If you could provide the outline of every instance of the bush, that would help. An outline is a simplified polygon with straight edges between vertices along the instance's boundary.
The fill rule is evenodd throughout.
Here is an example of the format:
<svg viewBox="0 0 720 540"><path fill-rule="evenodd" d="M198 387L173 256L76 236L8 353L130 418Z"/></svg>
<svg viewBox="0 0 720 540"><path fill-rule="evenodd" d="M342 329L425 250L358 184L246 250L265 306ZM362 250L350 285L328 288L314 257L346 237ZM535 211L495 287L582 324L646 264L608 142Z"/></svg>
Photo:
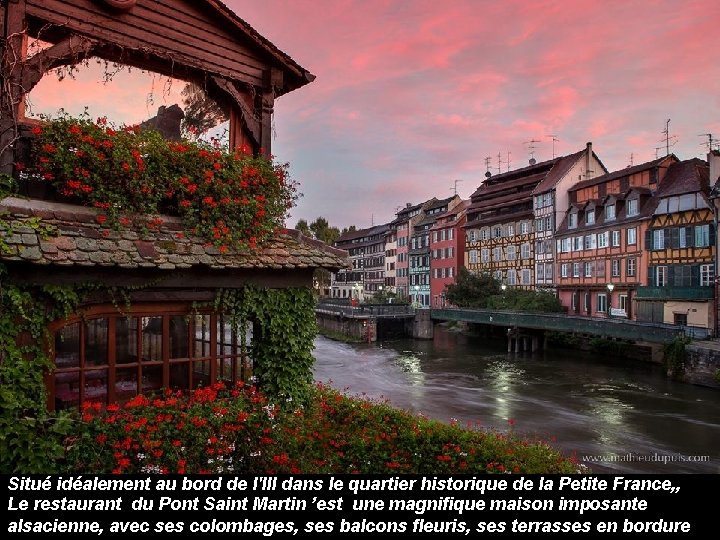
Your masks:
<svg viewBox="0 0 720 540"><path fill-rule="evenodd" d="M240 384L235 388L226 388L221 384L189 394L170 393L155 399L137 397L122 408L110 406L103 415L89 407L85 409L83 434L71 442L67 465L70 470L89 473L119 472L219 473L224 472L266 474L289 473L416 473L431 474L468 472L573 473L579 469L575 464L544 443L526 441L511 433L484 432L422 418L381 403L349 397L321 385L315 388L309 406L286 411L271 403L254 388Z"/></svg>

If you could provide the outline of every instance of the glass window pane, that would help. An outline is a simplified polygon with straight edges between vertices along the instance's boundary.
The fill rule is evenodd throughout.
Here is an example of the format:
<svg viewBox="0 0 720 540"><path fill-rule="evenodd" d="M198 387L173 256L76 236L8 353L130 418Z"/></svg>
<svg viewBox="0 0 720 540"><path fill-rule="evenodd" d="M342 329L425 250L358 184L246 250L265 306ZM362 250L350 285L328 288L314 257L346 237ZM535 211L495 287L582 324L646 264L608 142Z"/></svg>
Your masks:
<svg viewBox="0 0 720 540"><path fill-rule="evenodd" d="M162 341L163 343L162 326L163 319L160 315L159 317L142 317L142 360L146 362L151 361L162 361Z"/></svg>
<svg viewBox="0 0 720 540"><path fill-rule="evenodd" d="M56 410L60 410L70 408L75 408L79 406L79 394L80 372L77 371L56 373L54 376L55 390L55 406Z"/></svg>
<svg viewBox="0 0 720 540"><path fill-rule="evenodd" d="M108 338L108 320L104 318L100 319L94 319L85 323L85 366L107 365Z"/></svg>
<svg viewBox="0 0 720 540"><path fill-rule="evenodd" d="M210 315L196 315L194 321L194 358L207 357L210 355L210 341L211 337L210 328Z"/></svg>
<svg viewBox="0 0 720 540"><path fill-rule="evenodd" d="M189 327L188 320L183 316L170 316L170 358L189 358Z"/></svg>
<svg viewBox="0 0 720 540"><path fill-rule="evenodd" d="M138 329L139 319L136 317L120 317L116 319L116 364L123 364L134 363L138 361Z"/></svg>
<svg viewBox="0 0 720 540"><path fill-rule="evenodd" d="M120 402L126 401L137 395L138 391L137 378L137 368L127 368L125 369L117 369L116 373L115 394L116 400Z"/></svg>
<svg viewBox="0 0 720 540"><path fill-rule="evenodd" d="M64 327L55 334L55 363L58 369L69 368L78 368L80 365L80 323L74 323Z"/></svg>
<svg viewBox="0 0 720 540"><path fill-rule="evenodd" d="M141 389L142 393L147 393L163 388L163 365L146 365L142 367L142 382Z"/></svg>
<svg viewBox="0 0 720 540"><path fill-rule="evenodd" d="M87 370L84 375L85 382L83 396L83 401L88 402L99 402L103 404L106 404L108 400L108 373L107 369L102 369L100 370Z"/></svg>
<svg viewBox="0 0 720 540"><path fill-rule="evenodd" d="M172 389L181 389L185 390L189 388L189 362L177 362L175 363L171 363L169 369L170 374L169 387Z"/></svg>
<svg viewBox="0 0 720 540"><path fill-rule="evenodd" d="M192 376L192 385L193 389L200 387L208 386L210 381L210 360L202 360L192 362L193 367Z"/></svg>

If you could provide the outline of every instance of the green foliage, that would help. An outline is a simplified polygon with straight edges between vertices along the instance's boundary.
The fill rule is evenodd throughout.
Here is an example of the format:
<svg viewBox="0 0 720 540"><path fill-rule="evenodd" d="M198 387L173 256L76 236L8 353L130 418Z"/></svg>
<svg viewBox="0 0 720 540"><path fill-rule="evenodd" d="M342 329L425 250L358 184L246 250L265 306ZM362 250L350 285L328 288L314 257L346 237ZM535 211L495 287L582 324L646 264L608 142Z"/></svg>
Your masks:
<svg viewBox="0 0 720 540"><path fill-rule="evenodd" d="M668 374L674 377L681 377L685 371L685 363L687 359L687 351L686 346L691 342L690 338L683 336L678 336L672 341L664 345L664 351L663 362Z"/></svg>
<svg viewBox="0 0 720 540"><path fill-rule="evenodd" d="M7 269L0 264L0 281L2 285L0 297L0 473L28 473L54 472L55 460L64 454L63 440L73 427L68 414L48 414L46 407L47 396L43 376L53 366L46 352L49 344L48 323L55 320L62 319L75 310L83 292L92 289L84 286L75 288L35 287L18 286L7 279Z"/></svg>
<svg viewBox="0 0 720 540"><path fill-rule="evenodd" d="M128 472L296 474L307 473L505 473L573 473L582 469L545 443L525 440L513 433L486 432L422 418L381 403L348 397L326 387L310 388L307 406L281 409L252 387L225 388L220 384L191 394L171 393L151 401L141 396L122 407L109 407L105 415L91 409L85 410L83 435L72 443L68 461L70 471L86 473Z"/></svg>
<svg viewBox="0 0 720 540"><path fill-rule="evenodd" d="M627 348L632 344L624 341L614 340L601 337L594 337L589 340L590 350L595 353L616 356L622 356L627 352Z"/></svg>
<svg viewBox="0 0 720 540"><path fill-rule="evenodd" d="M502 310L509 310L529 312L559 312L563 311L563 307L560 301L555 294L545 291L538 291L526 290L515 288L509 288L501 294L495 295L489 298L487 304L487 308Z"/></svg>
<svg viewBox="0 0 720 540"><path fill-rule="evenodd" d="M159 227L163 220L157 216L163 211L174 209L181 217L188 233L196 234L215 244L220 250L253 248L274 235L283 225L289 209L293 207L297 198L297 185L288 178L287 164L277 164L262 156L252 156L246 148L231 152L200 142L175 142L164 139L159 133L134 126L117 128L109 125L104 118L95 123L87 118L62 116L32 130L38 138L34 146L35 164L23 173L52 185L59 193L99 209L98 222L117 228L135 223L148 228Z"/></svg>
<svg viewBox="0 0 720 540"><path fill-rule="evenodd" d="M500 285L490 274L484 274L476 275L468 271L465 267L461 267L454 283L446 286L445 293L447 301L451 304L460 307L483 308L487 307L490 298L500 292Z"/></svg>
<svg viewBox="0 0 720 540"><path fill-rule="evenodd" d="M226 289L219 292L215 301L215 308L224 312L235 323L243 324L248 320L254 320L259 333L253 336L251 352L255 362L254 373L263 392L276 402L281 404L305 401L312 383L312 366L314 362L312 352L317 331L314 309L315 301L311 290L306 288L260 289L247 286L242 289Z"/></svg>

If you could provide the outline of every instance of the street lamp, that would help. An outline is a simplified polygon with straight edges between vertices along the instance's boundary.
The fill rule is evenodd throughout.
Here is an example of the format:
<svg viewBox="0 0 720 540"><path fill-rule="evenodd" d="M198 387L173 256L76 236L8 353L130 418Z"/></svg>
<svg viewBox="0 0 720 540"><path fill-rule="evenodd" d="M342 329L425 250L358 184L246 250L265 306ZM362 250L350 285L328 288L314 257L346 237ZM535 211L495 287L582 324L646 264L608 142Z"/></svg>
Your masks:
<svg viewBox="0 0 720 540"><path fill-rule="evenodd" d="M614 284L608 282L607 287L608 291L607 312L608 317L612 316L611 315L612 293L614 289Z"/></svg>
<svg viewBox="0 0 720 540"><path fill-rule="evenodd" d="M414 287L415 293L415 301L416 305L419 305L419 289L420 289L419 285L415 285Z"/></svg>
<svg viewBox="0 0 720 540"><path fill-rule="evenodd" d="M507 286L504 282L501 286L501 289L504 294L505 290L506 292Z"/></svg>

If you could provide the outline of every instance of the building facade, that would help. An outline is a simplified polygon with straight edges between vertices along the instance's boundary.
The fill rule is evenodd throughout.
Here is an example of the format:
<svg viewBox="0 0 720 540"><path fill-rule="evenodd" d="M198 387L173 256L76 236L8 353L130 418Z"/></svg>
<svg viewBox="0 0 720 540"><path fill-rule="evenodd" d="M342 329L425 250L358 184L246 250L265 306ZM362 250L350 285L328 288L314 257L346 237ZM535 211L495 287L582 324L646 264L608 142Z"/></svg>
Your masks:
<svg viewBox="0 0 720 540"><path fill-rule="evenodd" d="M533 192L534 230L535 284L538 289L555 291L555 242L554 237L556 229L568 207L568 189L578 182L596 177L608 172L603 164L592 150L592 143L588 142L584 150L560 158L543 180L537 185Z"/></svg>
<svg viewBox="0 0 720 540"><path fill-rule="evenodd" d="M647 285L647 253L643 245L646 231L657 202L655 195L670 166L679 161L671 155L653 161L580 182L568 190L569 207L556 235L556 284L559 298L570 314L603 317L615 316L636 319L634 304L638 287Z"/></svg>
<svg viewBox="0 0 720 540"><path fill-rule="evenodd" d="M657 203L645 235L645 249L648 253L647 286L637 288L637 320L667 323L689 327L701 337L713 332L716 325L714 320L715 252L716 227L712 204L709 198L709 168L707 163L697 158L672 164L656 195Z"/></svg>
<svg viewBox="0 0 720 540"><path fill-rule="evenodd" d="M436 308L446 307L445 288L454 282L460 268L464 262L465 237L463 228L466 218L466 211L469 205L470 200L462 202L438 217L430 231L430 251L431 255L430 272L431 307Z"/></svg>

